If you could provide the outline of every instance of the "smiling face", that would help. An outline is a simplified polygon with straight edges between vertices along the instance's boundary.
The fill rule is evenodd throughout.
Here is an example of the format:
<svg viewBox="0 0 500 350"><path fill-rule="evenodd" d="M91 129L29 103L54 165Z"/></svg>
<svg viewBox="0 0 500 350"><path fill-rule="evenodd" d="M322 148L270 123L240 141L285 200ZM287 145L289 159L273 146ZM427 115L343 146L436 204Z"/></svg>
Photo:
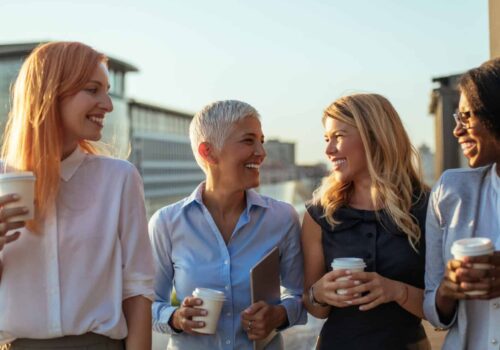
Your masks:
<svg viewBox="0 0 500 350"><path fill-rule="evenodd" d="M329 117L325 119L325 140L327 144L325 152L328 158L332 163L332 171L335 177L336 181L345 183L353 181L354 182L362 181L370 178L367 164L366 155L359 131L354 127L337 119Z"/></svg>
<svg viewBox="0 0 500 350"><path fill-rule="evenodd" d="M76 93L63 99L60 104L60 111L62 123L63 141L63 154L71 153L76 147L79 141L85 140L94 141L98 141L102 136L102 131L105 114L112 111L113 107L112 102L108 94L108 72L104 64L99 64L95 69L91 77L81 90Z"/></svg>
<svg viewBox="0 0 500 350"><path fill-rule="evenodd" d="M453 131L454 136L457 138L464 155L468 160L469 166L473 168L486 165L500 161L500 140L496 139L493 135L484 125L478 117L471 110L470 106L464 94L461 94L459 104L459 111L463 113L472 112L470 117L468 120L468 126L466 129L457 123Z"/></svg>
<svg viewBox="0 0 500 350"><path fill-rule="evenodd" d="M214 170L213 174L217 177L216 182L221 185L227 188L234 188L237 190L244 190L259 186L260 182L260 167L266 156L266 153L263 146L264 138L261 127L260 121L254 117L246 117L234 124L221 150L215 153L216 162L213 164Z"/></svg>

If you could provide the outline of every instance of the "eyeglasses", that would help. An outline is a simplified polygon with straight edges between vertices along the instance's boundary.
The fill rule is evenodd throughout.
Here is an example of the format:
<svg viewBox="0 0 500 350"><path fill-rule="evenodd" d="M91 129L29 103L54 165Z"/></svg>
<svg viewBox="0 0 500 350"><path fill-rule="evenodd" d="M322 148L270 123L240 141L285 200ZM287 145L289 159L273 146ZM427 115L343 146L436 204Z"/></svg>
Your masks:
<svg viewBox="0 0 500 350"><path fill-rule="evenodd" d="M457 124L459 124L461 127L466 129L469 128L469 119L471 116L471 111L462 112L458 111L457 112L453 114L453 116Z"/></svg>

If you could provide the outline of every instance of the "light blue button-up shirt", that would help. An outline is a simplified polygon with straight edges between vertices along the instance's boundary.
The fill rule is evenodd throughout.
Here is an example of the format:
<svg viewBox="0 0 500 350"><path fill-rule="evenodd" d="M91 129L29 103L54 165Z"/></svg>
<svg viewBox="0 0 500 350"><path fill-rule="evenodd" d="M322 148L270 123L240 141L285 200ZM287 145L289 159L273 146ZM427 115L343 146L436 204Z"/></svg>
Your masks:
<svg viewBox="0 0 500 350"><path fill-rule="evenodd" d="M281 303L286 309L290 326L305 323L306 315L301 302L303 287L303 265L300 244L300 226L298 216L291 205L260 195L252 190L246 191L246 207L239 219L227 245L208 210L202 200L203 182L189 197L161 209L154 214L149 223L149 231L156 263L155 298L153 305L153 329L158 332L171 334L168 349L252 349L253 344L248 338L240 323L240 313L251 304L249 270L275 246L279 246L281 283L282 288ZM215 335L192 335L185 333L177 333L169 327L168 322L176 307L171 305L170 295L173 287L176 291L177 298L181 301L198 287L204 287L223 291L226 297ZM267 349L280 349L280 336L276 336Z"/></svg>

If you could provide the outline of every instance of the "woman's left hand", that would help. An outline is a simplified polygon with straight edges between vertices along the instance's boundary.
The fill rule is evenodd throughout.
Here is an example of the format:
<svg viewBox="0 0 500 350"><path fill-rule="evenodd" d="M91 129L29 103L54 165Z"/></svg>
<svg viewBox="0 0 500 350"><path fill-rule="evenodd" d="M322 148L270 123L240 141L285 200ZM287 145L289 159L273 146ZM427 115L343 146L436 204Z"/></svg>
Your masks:
<svg viewBox="0 0 500 350"><path fill-rule="evenodd" d="M407 296L408 291L404 284L398 281L392 280L384 277L375 272L353 272L351 278L362 283L358 286L347 289L348 293L363 295L359 297L346 302L352 305L362 305L358 308L362 311L366 311L374 308L381 304L394 301L404 302L404 300Z"/></svg>
<svg viewBox="0 0 500 350"><path fill-rule="evenodd" d="M270 332L283 325L287 319L286 309L282 306L278 305L270 305L262 301L260 301L251 305L241 313L241 323L243 330L247 333L249 340L258 340L263 339L268 336Z"/></svg>

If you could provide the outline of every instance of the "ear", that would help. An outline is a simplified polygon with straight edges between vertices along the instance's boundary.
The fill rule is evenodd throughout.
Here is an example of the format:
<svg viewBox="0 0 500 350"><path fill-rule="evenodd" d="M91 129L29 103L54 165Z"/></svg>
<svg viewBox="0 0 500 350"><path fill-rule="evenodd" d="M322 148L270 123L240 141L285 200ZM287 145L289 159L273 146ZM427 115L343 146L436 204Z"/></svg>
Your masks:
<svg viewBox="0 0 500 350"><path fill-rule="evenodd" d="M209 164L216 164L217 162L217 158L216 158L213 146L210 143L206 142L202 142L198 147L198 151L199 155L203 158L203 160Z"/></svg>

